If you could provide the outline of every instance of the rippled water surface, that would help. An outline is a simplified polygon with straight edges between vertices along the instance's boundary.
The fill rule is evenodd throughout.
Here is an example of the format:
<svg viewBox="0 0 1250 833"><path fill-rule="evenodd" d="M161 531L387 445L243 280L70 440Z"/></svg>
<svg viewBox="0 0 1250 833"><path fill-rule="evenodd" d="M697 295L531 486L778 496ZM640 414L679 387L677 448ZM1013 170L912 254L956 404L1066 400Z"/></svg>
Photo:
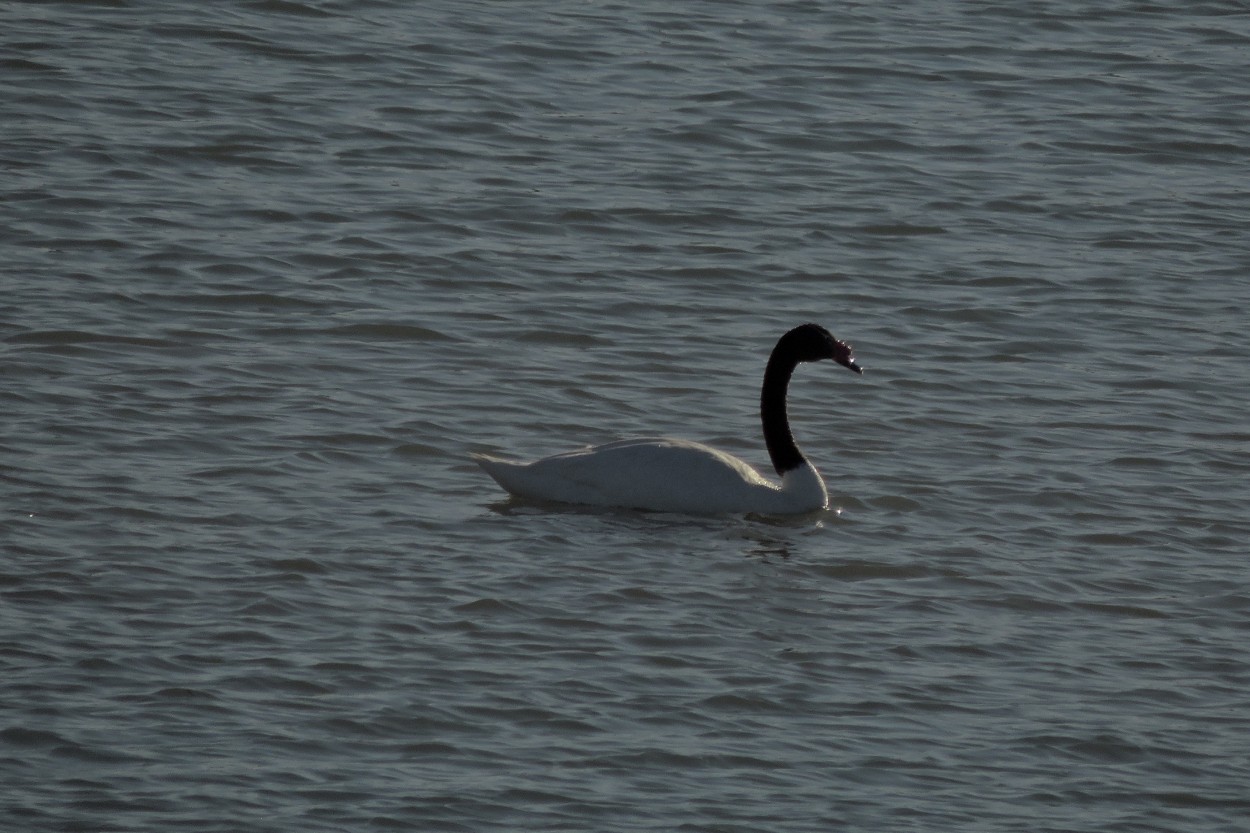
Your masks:
<svg viewBox="0 0 1250 833"><path fill-rule="evenodd" d="M1250 290L1250 19L1241 3L963 4L230 2L194 6L125 0L0 5L0 363L4 417L0 427L0 827L16 831L518 831L1239 831L1250 814L1247 357ZM824 363L801 367L790 395L795 431L842 511L788 520L594 511L512 502L468 460L472 451L529 457L629 435L674 435L713 443L766 468L755 407L764 358L781 331L811 319L855 344L862 379Z"/></svg>

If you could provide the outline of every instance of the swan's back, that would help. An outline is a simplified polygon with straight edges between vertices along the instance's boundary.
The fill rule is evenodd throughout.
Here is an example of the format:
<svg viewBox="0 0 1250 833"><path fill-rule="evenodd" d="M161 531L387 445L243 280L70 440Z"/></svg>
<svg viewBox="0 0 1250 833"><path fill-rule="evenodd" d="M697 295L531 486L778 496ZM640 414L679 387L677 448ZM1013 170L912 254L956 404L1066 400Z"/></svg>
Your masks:
<svg viewBox="0 0 1250 833"><path fill-rule="evenodd" d="M789 472L780 488L763 478L756 470L738 458L703 444L674 439L631 439L555 455L530 463L517 463L480 455L474 458L506 491L521 497L562 502L693 513L751 512L800 512L823 508L828 500L822 483L812 467L805 465L806 472Z"/></svg>

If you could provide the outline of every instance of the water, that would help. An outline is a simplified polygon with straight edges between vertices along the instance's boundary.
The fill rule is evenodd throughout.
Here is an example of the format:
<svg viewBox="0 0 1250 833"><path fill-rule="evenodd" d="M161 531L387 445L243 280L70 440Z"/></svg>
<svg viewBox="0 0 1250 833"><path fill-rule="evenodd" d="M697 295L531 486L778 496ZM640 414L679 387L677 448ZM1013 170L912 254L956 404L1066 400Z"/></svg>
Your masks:
<svg viewBox="0 0 1250 833"><path fill-rule="evenodd" d="M1247 817L1250 593L1246 592L1250 435L1245 425L1250 21L1239 4L820 4L374 3L13 3L0 8L4 69L0 179L3 552L0 556L0 798L6 830L1234 831ZM628 435L671 434L714 443L765 466L754 405L766 351L785 328L809 319L855 344L864 378L822 364L801 369L791 393L796 435L828 479L840 513L794 521L589 511L510 503L467 458L475 450L529 457Z"/></svg>

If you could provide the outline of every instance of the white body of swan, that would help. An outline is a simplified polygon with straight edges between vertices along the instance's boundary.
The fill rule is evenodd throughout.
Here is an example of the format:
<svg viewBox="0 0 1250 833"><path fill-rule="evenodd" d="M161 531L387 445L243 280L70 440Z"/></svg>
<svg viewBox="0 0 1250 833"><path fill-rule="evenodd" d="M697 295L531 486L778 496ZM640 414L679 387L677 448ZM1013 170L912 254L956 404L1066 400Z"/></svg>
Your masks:
<svg viewBox="0 0 1250 833"><path fill-rule="evenodd" d="M510 462L479 454L473 459L507 491L516 496L571 503L702 514L754 512L772 514L804 513L824 508L829 504L824 482L809 462L782 475L780 486L771 482L743 460L707 445L678 439L658 438L625 440L558 454L530 463Z"/></svg>
<svg viewBox="0 0 1250 833"><path fill-rule="evenodd" d="M699 514L736 513L793 514L825 509L829 503L824 481L793 441L784 404L790 376L798 363L830 358L856 372L862 372L852 357L851 348L817 325L807 323L781 336L769 359L761 395L761 414L766 444L780 483L773 483L741 459L706 445L678 439L630 439L558 454L529 463L513 462L485 455L473 455L476 462L510 494L524 498L580 504Z"/></svg>

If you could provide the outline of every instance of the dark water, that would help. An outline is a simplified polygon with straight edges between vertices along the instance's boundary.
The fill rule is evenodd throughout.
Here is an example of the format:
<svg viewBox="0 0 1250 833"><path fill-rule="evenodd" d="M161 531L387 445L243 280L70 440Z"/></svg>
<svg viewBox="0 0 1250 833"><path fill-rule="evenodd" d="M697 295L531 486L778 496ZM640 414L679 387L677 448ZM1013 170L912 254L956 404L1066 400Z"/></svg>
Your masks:
<svg viewBox="0 0 1250 833"><path fill-rule="evenodd" d="M11 3L0 7L0 287L0 499L0 809L4 830L1236 831L1244 829L1250 776L1247 369L1250 250L1250 19L1241 4L819 4L377 3ZM791 391L795 434L828 479L840 513L788 521L572 510L512 503L467 459L475 451L532 456L623 436L669 434L710 442L765 465L754 407L764 359L777 334L811 319L855 344L865 377L805 366Z"/></svg>

